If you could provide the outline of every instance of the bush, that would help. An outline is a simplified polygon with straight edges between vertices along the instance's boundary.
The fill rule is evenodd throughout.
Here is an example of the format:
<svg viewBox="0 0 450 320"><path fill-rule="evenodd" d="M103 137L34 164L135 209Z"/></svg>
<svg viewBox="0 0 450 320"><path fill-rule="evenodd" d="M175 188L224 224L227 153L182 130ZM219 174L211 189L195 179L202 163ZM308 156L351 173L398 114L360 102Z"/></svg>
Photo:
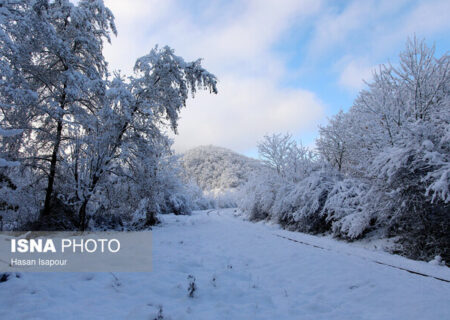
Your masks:
<svg viewBox="0 0 450 320"><path fill-rule="evenodd" d="M325 216L321 214L327 199L329 193L332 189L335 183L337 178L331 170L321 169L312 172L308 177L294 184L292 190L286 194L285 199L280 199L277 201L281 204L278 207L281 212L279 219L280 224L288 229L311 233L322 233L330 230L330 225Z"/></svg>
<svg viewBox="0 0 450 320"><path fill-rule="evenodd" d="M331 225L332 232L334 236L350 240L356 239L361 237L375 224L375 216L372 211L367 208L368 195L370 186L359 179L348 178L341 181L337 181L332 189L329 193L321 213Z"/></svg>
<svg viewBox="0 0 450 320"><path fill-rule="evenodd" d="M417 148L410 147L398 148L380 155L374 162L375 169L379 171L378 178L379 188L385 191L390 196L391 210L383 215L387 222L389 235L401 235L402 253L414 259L429 260L433 259L436 255L440 255L445 261L449 261L450 247L450 204L445 193L440 192L441 197L428 191L437 183L426 184L431 174L441 171L444 162L442 166L430 164L427 155L430 151L428 143Z"/></svg>

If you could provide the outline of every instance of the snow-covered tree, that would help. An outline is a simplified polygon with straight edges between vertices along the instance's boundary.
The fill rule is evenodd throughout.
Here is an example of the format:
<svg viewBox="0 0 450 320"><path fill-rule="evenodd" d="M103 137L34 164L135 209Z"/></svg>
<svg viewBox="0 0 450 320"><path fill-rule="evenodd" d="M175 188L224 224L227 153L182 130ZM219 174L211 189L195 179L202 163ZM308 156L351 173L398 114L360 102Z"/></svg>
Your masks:
<svg viewBox="0 0 450 320"><path fill-rule="evenodd" d="M312 151L305 147L301 143L297 143L290 134L275 133L275 134L264 136L263 140L258 145L258 150L259 156L264 164L273 169L283 178L297 180L307 175L314 165L315 155Z"/></svg>
<svg viewBox="0 0 450 320"><path fill-rule="evenodd" d="M74 153L74 159L82 158L88 161L84 168L82 178L79 173L80 169L80 161L75 161L73 170L76 189L76 200L80 202L79 213L81 226L85 224L87 206L91 198L95 193L102 179L110 174L125 175L124 171L144 170L150 182L158 176L158 164L162 154L161 148L169 148L169 144L163 130L167 127L176 132L178 118L181 108L185 106L189 94L195 94L197 89L209 89L213 94L217 92L215 76L206 71L201 65L200 60L192 62L185 62L182 58L175 55L173 50L168 47L160 49L156 47L147 55L137 60L135 67L135 74L126 81L117 76L110 84L107 91L107 100L98 114L98 118L94 128L90 131L86 127L85 147L81 146L84 153L81 158L78 154L80 147ZM150 208L148 212L149 222L157 212L156 208ZM156 201L150 199L149 203L155 206Z"/></svg>
<svg viewBox="0 0 450 320"><path fill-rule="evenodd" d="M332 186L333 179L327 176L334 176L327 169L322 168L313 152L294 141L291 135L274 134L269 136L265 136L263 140L258 146L260 157L266 165L265 167L254 174L243 188L240 208L253 220L270 219L292 229L314 232L325 231L324 218L319 214L324 204L328 191Z"/></svg>
<svg viewBox="0 0 450 320"><path fill-rule="evenodd" d="M7 169L17 181L25 182L27 176L30 185L17 186L17 190L30 192L37 197L35 211L42 209L40 217L48 222L63 211L79 219L75 224L84 229L87 224L86 216L99 212L111 202L103 196L106 191L121 191L132 212L139 203L147 204L147 222L153 222L159 206L169 207L171 201L173 210L189 212L189 208L183 209L181 203L188 204L190 200L180 194L186 190L176 186L179 182L175 168L164 164L171 158L170 143L165 131L171 130L176 133L180 109L186 105L187 98L199 89L207 89L216 94L216 78L201 66L201 60L186 62L168 47L156 48L136 62L133 75L125 78L118 74L110 75L102 51L104 41L109 41L111 35L116 33L113 15L101 0L81 0L74 3L68 0L52 0L14 1L0 2L0 97L1 127L10 132L21 130L16 136L2 137L1 158L19 160L20 170ZM170 198L164 188L180 195ZM126 185L121 189L118 183ZM110 188L109 183L118 188Z"/></svg>
<svg viewBox="0 0 450 320"><path fill-rule="evenodd" d="M284 172L288 166L288 160L290 151L294 143L290 134L285 134L277 133L279 134L268 135L264 136L264 139L258 145L258 152L260 157L265 164L270 167L276 170L277 174L284 177L286 173Z"/></svg>
<svg viewBox="0 0 450 320"><path fill-rule="evenodd" d="M347 132L350 124L346 115L341 109L336 115L331 118L326 126L319 127L319 133L320 135L316 142L316 146L321 156L339 171L342 171L348 164Z"/></svg>
<svg viewBox="0 0 450 320"><path fill-rule="evenodd" d="M0 137L9 137L14 136L20 133L22 131L15 129L17 130L12 129L8 130L2 129L0 126ZM8 160L1 158L0 159L0 167L9 167L18 166L20 162Z"/></svg>
<svg viewBox="0 0 450 320"><path fill-rule="evenodd" d="M67 147L66 142L71 140L66 124L84 122L93 115L104 95L105 89L104 79L107 74L107 65L102 53L104 39L109 41L111 32L116 33L112 12L104 6L103 1L80 0L76 5L68 0L49 1L45 0L37 1L5 1L2 5L2 12L6 12L1 21L2 41L1 51L3 64L17 73L14 77L18 83L13 82L16 91L22 87L33 92L34 104L16 95L9 98L15 105L15 109L4 116L6 120L22 115L26 120L25 133L27 137L21 140L23 147L29 150L24 156L35 169L43 171L47 176L47 186L42 214L46 216L50 213L55 181L63 150Z"/></svg>

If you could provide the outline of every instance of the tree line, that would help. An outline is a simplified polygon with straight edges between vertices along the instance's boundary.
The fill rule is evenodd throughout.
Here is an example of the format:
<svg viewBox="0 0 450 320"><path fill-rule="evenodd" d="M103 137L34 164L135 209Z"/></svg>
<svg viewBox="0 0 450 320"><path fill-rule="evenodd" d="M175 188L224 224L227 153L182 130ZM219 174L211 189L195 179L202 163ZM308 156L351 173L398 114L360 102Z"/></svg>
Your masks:
<svg viewBox="0 0 450 320"><path fill-rule="evenodd" d="M240 206L253 220L270 219L278 222L287 228L312 233L331 233L336 237L351 240L367 237L396 237L396 251L417 259L430 259L438 255L450 263L450 82L449 57L448 52L437 58L434 47L428 47L425 42L414 38L409 40L396 65L388 64L382 65L373 73L373 78L359 94L348 112L341 111L332 117L325 126L319 127L319 135L314 152L297 144L290 135L276 134L264 137L258 148L260 156L266 165L264 171L254 176L244 189L244 195Z"/></svg>

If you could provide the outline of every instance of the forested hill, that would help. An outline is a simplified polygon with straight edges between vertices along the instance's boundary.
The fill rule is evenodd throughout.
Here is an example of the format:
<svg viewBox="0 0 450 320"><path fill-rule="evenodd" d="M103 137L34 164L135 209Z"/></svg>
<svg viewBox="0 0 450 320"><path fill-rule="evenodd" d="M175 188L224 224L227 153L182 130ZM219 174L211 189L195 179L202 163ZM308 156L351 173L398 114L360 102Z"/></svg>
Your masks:
<svg viewBox="0 0 450 320"><path fill-rule="evenodd" d="M238 188L244 184L252 173L261 165L259 161L245 156L225 148L210 145L208 146L201 146L191 149L183 154L180 161L185 170L186 178L195 182L205 191L213 191L218 192Z"/></svg>

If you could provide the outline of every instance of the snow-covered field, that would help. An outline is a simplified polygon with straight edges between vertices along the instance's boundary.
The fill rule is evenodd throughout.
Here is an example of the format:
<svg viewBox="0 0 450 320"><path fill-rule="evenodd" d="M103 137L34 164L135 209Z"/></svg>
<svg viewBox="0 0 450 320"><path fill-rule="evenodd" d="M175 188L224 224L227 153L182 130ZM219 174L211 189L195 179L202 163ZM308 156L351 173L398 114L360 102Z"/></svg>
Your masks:
<svg viewBox="0 0 450 320"><path fill-rule="evenodd" d="M254 224L237 217L234 209L196 212L191 216L163 216L163 224L153 229L153 273L23 273L20 278L13 278L0 284L0 319L231 319L422 319L450 319L450 283L422 276L380 264L384 263L444 279L450 280L450 270L446 268L356 247L330 239L290 232L262 223ZM188 297L188 286L195 277L195 290L192 297Z"/></svg>

